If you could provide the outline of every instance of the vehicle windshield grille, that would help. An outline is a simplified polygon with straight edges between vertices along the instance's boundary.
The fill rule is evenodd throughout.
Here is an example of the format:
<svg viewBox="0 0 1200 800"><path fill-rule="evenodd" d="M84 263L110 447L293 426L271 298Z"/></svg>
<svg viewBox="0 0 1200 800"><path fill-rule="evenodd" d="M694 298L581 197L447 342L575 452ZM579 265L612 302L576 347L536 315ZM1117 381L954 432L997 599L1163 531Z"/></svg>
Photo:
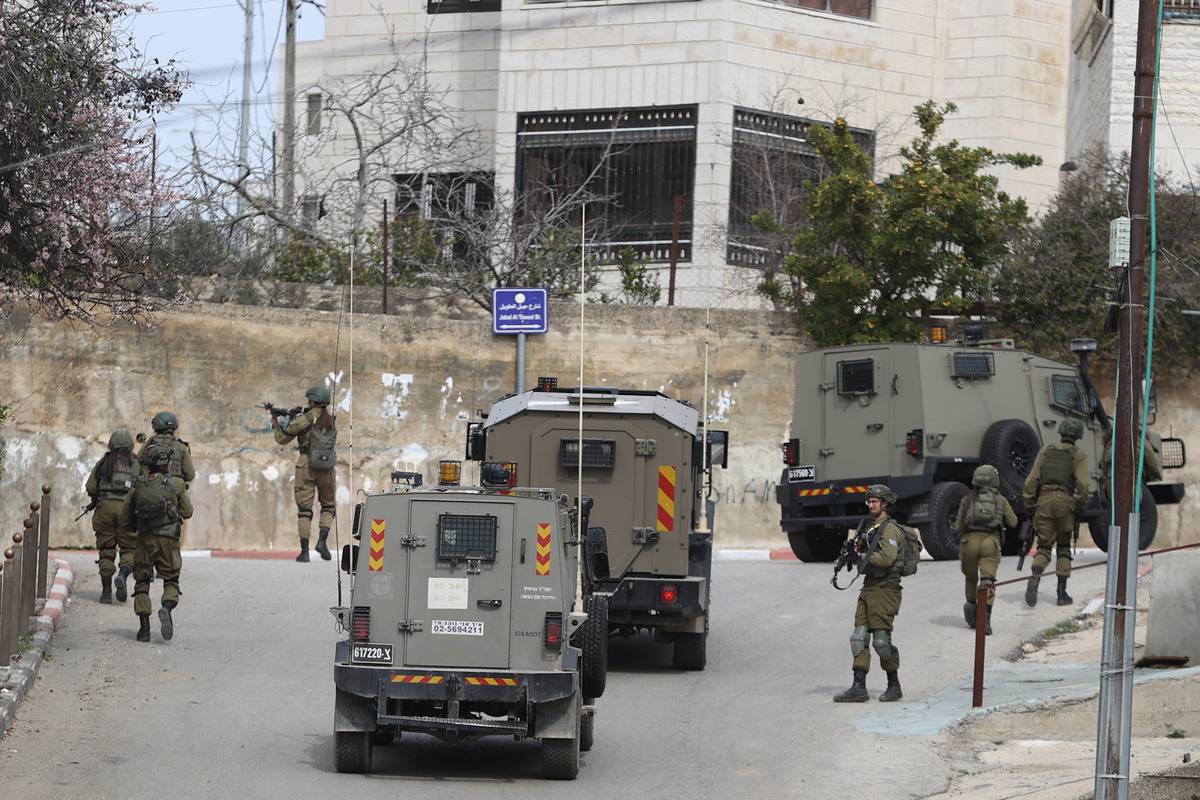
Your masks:
<svg viewBox="0 0 1200 800"><path fill-rule="evenodd" d="M587 468L614 469L615 465L615 441L611 440L591 439L583 439L582 467ZM577 467L579 460L579 439L563 439L560 443L560 465L564 467Z"/></svg>
<svg viewBox="0 0 1200 800"><path fill-rule="evenodd" d="M1051 379L1051 404L1064 410L1087 416L1089 411L1086 395L1082 383L1075 376L1053 375Z"/></svg>
<svg viewBox="0 0 1200 800"><path fill-rule="evenodd" d="M993 354L989 352L955 352L953 356L952 378L981 379L990 377L995 374Z"/></svg>
<svg viewBox="0 0 1200 800"><path fill-rule="evenodd" d="M456 560L475 559L494 563L496 556L497 517L489 515L469 515L443 514L439 517L438 527L437 556L439 560Z"/></svg>
<svg viewBox="0 0 1200 800"><path fill-rule="evenodd" d="M874 363L872 358L838 362L837 390L840 395L868 395L875 394L874 381Z"/></svg>

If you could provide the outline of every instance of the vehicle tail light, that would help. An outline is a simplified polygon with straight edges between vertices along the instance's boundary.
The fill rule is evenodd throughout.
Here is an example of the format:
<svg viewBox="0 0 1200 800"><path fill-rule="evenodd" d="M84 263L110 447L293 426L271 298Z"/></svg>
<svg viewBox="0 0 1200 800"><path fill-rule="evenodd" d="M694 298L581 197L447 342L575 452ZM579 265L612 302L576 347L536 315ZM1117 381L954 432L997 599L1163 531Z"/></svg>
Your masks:
<svg viewBox="0 0 1200 800"><path fill-rule="evenodd" d="M782 445L783 457L785 465L790 466L797 466L799 463L799 439L791 439Z"/></svg>
<svg viewBox="0 0 1200 800"><path fill-rule="evenodd" d="M660 586L660 600L663 605L673 605L677 603L679 599L679 594L677 585L673 584L664 584Z"/></svg>
<svg viewBox="0 0 1200 800"><path fill-rule="evenodd" d="M558 378L554 377L539 377L537 380L537 391L544 392L552 392L557 391Z"/></svg>
<svg viewBox="0 0 1200 800"><path fill-rule="evenodd" d="M544 628L544 644L547 649L557 651L561 649L562 641L562 616L561 612L548 612L545 617Z"/></svg>
<svg viewBox="0 0 1200 800"><path fill-rule="evenodd" d="M911 456L920 458L923 454L923 430L917 429L907 433L905 450Z"/></svg>
<svg viewBox="0 0 1200 800"><path fill-rule="evenodd" d="M352 641L361 642L368 642L370 639L370 607L362 606L357 606L352 609L350 628Z"/></svg>

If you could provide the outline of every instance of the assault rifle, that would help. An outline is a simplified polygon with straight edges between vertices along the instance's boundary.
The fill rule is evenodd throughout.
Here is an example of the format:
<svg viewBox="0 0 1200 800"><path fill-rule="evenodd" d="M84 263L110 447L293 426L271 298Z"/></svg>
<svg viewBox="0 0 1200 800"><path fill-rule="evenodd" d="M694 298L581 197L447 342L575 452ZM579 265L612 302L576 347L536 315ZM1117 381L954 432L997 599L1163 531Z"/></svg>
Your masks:
<svg viewBox="0 0 1200 800"><path fill-rule="evenodd" d="M289 422L297 416L304 412L303 406L297 406L291 409L286 409L275 405L269 402L265 402L256 406L265 409L271 414L272 418L287 417Z"/></svg>
<svg viewBox="0 0 1200 800"><path fill-rule="evenodd" d="M1020 545L1020 552L1017 567L1017 571L1022 571L1027 556L1032 544L1033 535L1032 519L1028 518L1023 521L1019 530L1018 537Z"/></svg>
<svg viewBox="0 0 1200 800"><path fill-rule="evenodd" d="M74 521L77 522L90 512L94 510L98 505L99 500L98 496L93 496L88 504L75 519Z"/></svg>
<svg viewBox="0 0 1200 800"><path fill-rule="evenodd" d="M853 584L853 580L844 588L837 583L838 576L842 569L850 569L856 566L868 549L868 519L864 518L860 522L853 535L844 542L834 566L834 573L830 583L839 590L847 589Z"/></svg>

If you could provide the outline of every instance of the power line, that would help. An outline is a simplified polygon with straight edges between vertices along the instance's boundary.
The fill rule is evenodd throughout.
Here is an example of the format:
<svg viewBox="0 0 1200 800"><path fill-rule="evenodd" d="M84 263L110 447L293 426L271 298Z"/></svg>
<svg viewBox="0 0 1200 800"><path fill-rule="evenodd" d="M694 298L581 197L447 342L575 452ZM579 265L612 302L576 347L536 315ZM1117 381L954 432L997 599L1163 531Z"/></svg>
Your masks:
<svg viewBox="0 0 1200 800"><path fill-rule="evenodd" d="M166 14L194 12L233 7L241 7L241 3L225 3L205 6L191 7L177 9L159 10L157 9L151 10L150 9L134 12L139 15L152 15L154 16Z"/></svg>

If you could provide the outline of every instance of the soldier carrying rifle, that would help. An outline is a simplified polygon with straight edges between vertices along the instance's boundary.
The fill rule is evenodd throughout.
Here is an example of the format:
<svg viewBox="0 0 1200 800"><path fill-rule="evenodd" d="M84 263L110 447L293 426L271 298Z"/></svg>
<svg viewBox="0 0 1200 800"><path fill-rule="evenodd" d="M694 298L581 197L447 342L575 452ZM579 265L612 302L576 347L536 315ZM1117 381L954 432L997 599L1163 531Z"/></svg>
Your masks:
<svg viewBox="0 0 1200 800"><path fill-rule="evenodd" d="M299 455L296 465L294 491L297 506L299 545L298 562L308 562L314 494L320 502L319 533L316 549L324 561L332 558L326 542L336 513L336 418L327 410L331 400L329 389L321 386L312 386L306 391L307 407L285 410L266 402L260 406L270 413L275 440L283 446L297 439ZM280 421L281 417L286 417L286 424Z"/></svg>

